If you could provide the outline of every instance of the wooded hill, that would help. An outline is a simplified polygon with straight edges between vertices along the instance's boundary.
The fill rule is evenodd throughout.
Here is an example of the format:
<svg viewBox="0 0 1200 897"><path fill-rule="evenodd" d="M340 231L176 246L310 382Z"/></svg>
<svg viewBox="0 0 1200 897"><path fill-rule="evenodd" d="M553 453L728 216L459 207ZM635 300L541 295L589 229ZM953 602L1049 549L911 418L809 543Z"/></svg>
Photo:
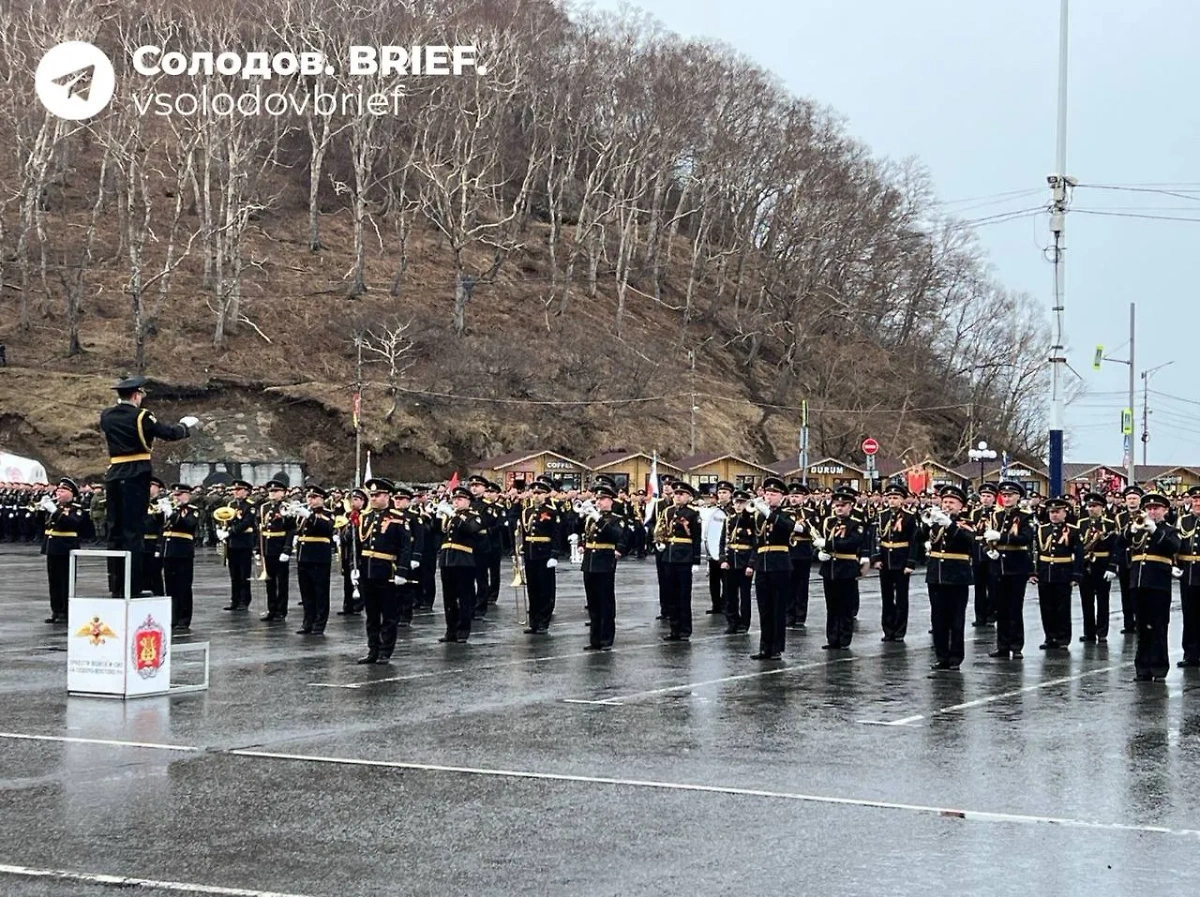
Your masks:
<svg viewBox="0 0 1200 897"><path fill-rule="evenodd" d="M80 474L103 465L95 417L115 376L141 369L157 381L156 408L218 418L230 409L269 409L278 423L270 437L309 462L316 476L346 479L352 467L351 398L358 338L363 342L363 433L369 447L398 475L429 476L505 450L534 446L586 457L614 447L687 455L692 395L698 407L697 450L733 450L765 462L794 452L801 401L809 403L813 456L853 456L863 435L879 438L886 455L961 460L978 433L1018 455L1033 453L1043 437L1045 323L1036 304L995 282L967 222L945 216L920 165L880 160L846 134L834 111L788 92L767 72L720 44L682 40L636 12L610 15L528 0L342 3L299 0L141 3L54 0L0 7L0 107L8 125L0 136L0 299L10 367L0 371L0 440ZM403 91L402 114L288 112L284 115L140 115L135 96L253 90L256 82L237 75L141 76L132 67L133 50L146 44L182 51L322 52L334 63L332 74L275 76L260 87L302 100L320 92ZM105 50L116 66L117 94L107 110L83 124L50 117L33 95L33 72L44 49L69 38L88 40ZM457 77L347 74L350 45L469 44L488 70Z"/></svg>

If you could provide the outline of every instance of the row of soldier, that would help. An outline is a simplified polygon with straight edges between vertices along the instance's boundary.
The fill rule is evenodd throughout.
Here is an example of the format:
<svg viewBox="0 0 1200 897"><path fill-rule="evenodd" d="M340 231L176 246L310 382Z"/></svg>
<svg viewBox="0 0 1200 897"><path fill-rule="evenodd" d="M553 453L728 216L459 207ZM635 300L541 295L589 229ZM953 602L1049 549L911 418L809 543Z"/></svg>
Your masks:
<svg viewBox="0 0 1200 897"><path fill-rule="evenodd" d="M319 489L309 489L305 503L290 501L284 483L270 482L265 499L252 503L250 483L235 482L231 498L210 506L207 516L224 507L233 515L213 528L230 570L232 612L248 608L253 564L266 584L268 622L287 617L289 563L294 555L306 615L300 633L321 633L328 619L328 577L312 571L332 563L337 546L344 586L342 614L366 613L370 662L388 659L395 646L395 628L410 624L414 609L432 606L440 566L447 611L446 642L466 641L474 620L499 598L499 560L514 537L529 589L530 634L547 632L555 604L554 569L575 540L584 564L589 611L595 611L589 648L611 648L615 613L615 560L637 549L649 531L659 573L661 618L671 626L666 640L683 641L691 636L691 573L707 559L712 613L724 613L730 633L749 630L751 583L757 588L762 634L757 659L777 659L784 651L786 630L806 625L810 569L816 557L825 587L828 650L848 648L858 610L857 581L869 565L880 571L883 640L902 641L907 628L909 575L921 564L927 565L939 668L956 668L962 661L962 635L957 620L958 588L941 613L933 585L975 586L975 626L997 625L996 657L1020 657L1024 644L1022 603L1027 582L1037 582L1046 650L1064 649L1070 641L1071 588L1078 583L1084 620L1083 641L1106 641L1110 581L1120 582L1125 633L1138 632L1138 603L1155 647L1138 667L1139 676L1165 675L1165 615L1134 592L1166 593L1169 607L1171 567L1184 591L1184 657L1180 665L1200 665L1193 578L1194 513L1175 513L1163 496L1152 495L1148 507L1163 509L1140 516L1141 490L1130 488L1116 509L1101 495L1088 495L1086 515L1076 521L1067 500L1052 500L1041 509L1030 508L1020 484L984 485L970 508L961 489L943 490L938 509L893 486L880 502L842 490L825 501L802 486L768 479L755 497L724 482L697 504L691 485L666 482L663 496L642 506L608 482L574 500L546 479L504 495L496 485L478 476L448 502L440 490L408 489L375 479L339 502ZM177 483L168 502L162 481L152 480L145 536L144 588L176 597L175 627L186 631L191 617L191 560L205 516L190 505L192 489ZM393 562L367 544L388 528L368 519L379 510L398 521L406 543ZM1184 546L1173 555L1134 551L1147 519L1160 534L1175 530ZM59 558L70 540L61 515L46 525L49 554ZM51 572L52 620L65 620L65 579ZM973 532L965 553L930 547L963 536L948 531L959 526ZM958 501L953 527L937 525L945 504ZM81 494L68 479L58 491L73 506ZM381 591L370 584L390 570L390 586ZM448 539L447 527L462 531L458 543ZM1168 558L1165 589L1158 568ZM609 528L600 542L588 530Z"/></svg>

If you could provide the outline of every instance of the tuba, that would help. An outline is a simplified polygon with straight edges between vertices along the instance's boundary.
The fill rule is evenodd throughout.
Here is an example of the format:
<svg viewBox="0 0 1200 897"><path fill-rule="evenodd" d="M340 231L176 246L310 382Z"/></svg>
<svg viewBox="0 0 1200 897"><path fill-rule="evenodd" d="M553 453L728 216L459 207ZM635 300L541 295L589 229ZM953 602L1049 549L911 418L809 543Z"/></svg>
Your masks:
<svg viewBox="0 0 1200 897"><path fill-rule="evenodd" d="M228 504L212 510L212 518L217 525L217 531L219 546L218 550L223 566L227 564L227 555L228 549L227 540L228 534L226 530L228 525L237 515L237 510Z"/></svg>

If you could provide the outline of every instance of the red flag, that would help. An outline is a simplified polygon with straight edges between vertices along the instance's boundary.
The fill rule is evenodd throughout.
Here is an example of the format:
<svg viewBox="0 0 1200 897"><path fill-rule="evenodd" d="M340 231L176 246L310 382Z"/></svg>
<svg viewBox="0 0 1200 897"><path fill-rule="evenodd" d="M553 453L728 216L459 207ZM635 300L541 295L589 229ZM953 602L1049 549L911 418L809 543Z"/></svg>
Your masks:
<svg viewBox="0 0 1200 897"><path fill-rule="evenodd" d="M458 486L459 482L459 477L457 471L455 471L450 479L447 484L447 491L451 491Z"/></svg>

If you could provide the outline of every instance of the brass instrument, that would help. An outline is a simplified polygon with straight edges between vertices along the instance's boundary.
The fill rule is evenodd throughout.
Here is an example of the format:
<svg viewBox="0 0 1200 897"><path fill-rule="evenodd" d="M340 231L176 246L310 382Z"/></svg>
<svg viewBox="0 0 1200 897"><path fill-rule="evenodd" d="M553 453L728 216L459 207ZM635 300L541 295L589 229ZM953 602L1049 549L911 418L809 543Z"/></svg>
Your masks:
<svg viewBox="0 0 1200 897"><path fill-rule="evenodd" d="M668 507L660 511L656 507L656 520L653 535L653 539L656 545L665 545L669 538L671 525L667 517L667 513L670 508Z"/></svg>
<svg viewBox="0 0 1200 897"><path fill-rule="evenodd" d="M226 528L228 524L234 520L237 515L237 510L228 504L213 510L212 515L213 520L217 523L220 528ZM218 551L221 558L223 566L227 565L228 559L228 553L227 538L219 539L219 546Z"/></svg>
<svg viewBox="0 0 1200 897"><path fill-rule="evenodd" d="M1130 519L1130 528L1139 530L1144 528L1147 518L1145 511L1140 511Z"/></svg>
<svg viewBox="0 0 1200 897"><path fill-rule="evenodd" d="M523 536L526 510L523 506L513 533L513 577L510 587L514 589L514 610L523 616L522 624L528 623L528 598L525 588L527 584L525 576L523 557ZM524 610L522 614L522 601L524 597Z"/></svg>
<svg viewBox="0 0 1200 897"><path fill-rule="evenodd" d="M1091 563L1096 560L1094 556L1097 545L1106 536L1102 523L1097 523L1089 527L1083 542L1082 548L1084 555L1084 559L1086 563Z"/></svg>

